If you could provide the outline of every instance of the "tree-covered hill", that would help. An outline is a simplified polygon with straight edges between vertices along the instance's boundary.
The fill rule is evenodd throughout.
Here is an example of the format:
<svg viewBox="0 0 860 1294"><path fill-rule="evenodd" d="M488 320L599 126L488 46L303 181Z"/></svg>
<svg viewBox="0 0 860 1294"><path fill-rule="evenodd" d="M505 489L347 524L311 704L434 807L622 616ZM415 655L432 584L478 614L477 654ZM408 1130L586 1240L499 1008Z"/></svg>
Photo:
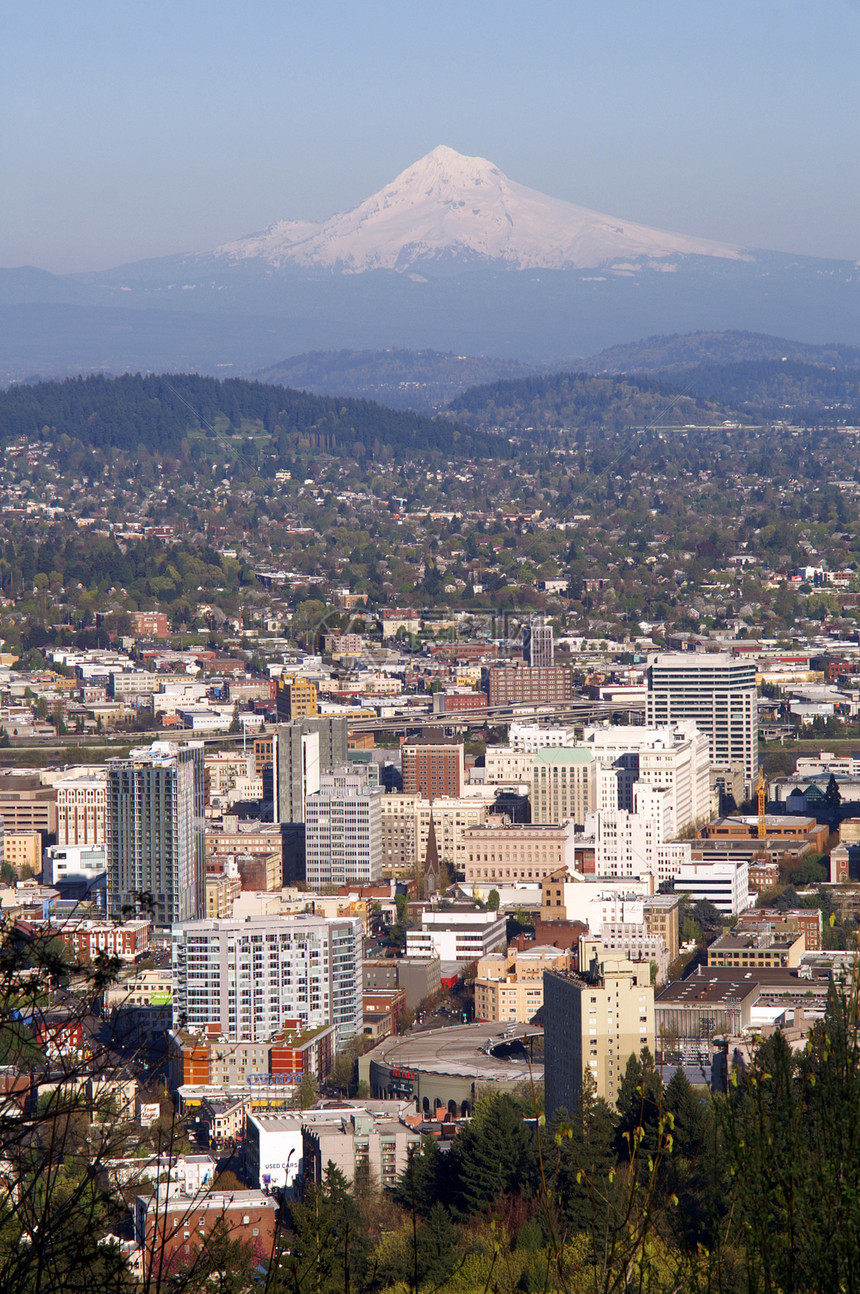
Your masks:
<svg viewBox="0 0 860 1294"><path fill-rule="evenodd" d="M619 432L632 427L655 426L716 425L731 415L723 407L647 378L618 376L598 377L580 373L561 373L543 377L531 377L472 388L451 402L449 409L459 419L477 427L502 427L506 430L533 434L563 430Z"/></svg>
<svg viewBox="0 0 860 1294"><path fill-rule="evenodd" d="M383 446L399 456L437 452L446 456L487 457L503 448L495 437L460 427L448 419L437 421L409 411L395 410L364 400L323 397L242 379L219 380L197 375L146 376L127 375L112 379L96 376L16 386L0 393L0 445L20 438L58 439L65 435L91 448L135 452L139 446L152 453L174 452L187 436L260 435L271 439L283 457L302 448L348 456L376 455Z"/></svg>
<svg viewBox="0 0 860 1294"><path fill-rule="evenodd" d="M693 333L651 336L640 341L611 347L583 361L582 368L590 373L626 373L673 374L704 365L725 365L770 360L780 362L784 359L807 364L817 364L842 368L857 368L860 364L860 348L835 343L822 345L795 341L777 336L741 330L713 331L702 330Z"/></svg>
<svg viewBox="0 0 860 1294"><path fill-rule="evenodd" d="M325 395L346 396L379 401L390 407L430 412L442 407L465 389L480 383L523 376L534 371L534 366L513 360L440 353L435 350L371 350L317 351L291 357L256 374L261 381L280 384Z"/></svg>
<svg viewBox="0 0 860 1294"><path fill-rule="evenodd" d="M667 381L681 382L691 394L747 411L753 417L832 425L860 420L860 365L852 369L830 365L806 363L788 359L744 361L726 364L704 364L692 366L681 375L673 372L664 374Z"/></svg>

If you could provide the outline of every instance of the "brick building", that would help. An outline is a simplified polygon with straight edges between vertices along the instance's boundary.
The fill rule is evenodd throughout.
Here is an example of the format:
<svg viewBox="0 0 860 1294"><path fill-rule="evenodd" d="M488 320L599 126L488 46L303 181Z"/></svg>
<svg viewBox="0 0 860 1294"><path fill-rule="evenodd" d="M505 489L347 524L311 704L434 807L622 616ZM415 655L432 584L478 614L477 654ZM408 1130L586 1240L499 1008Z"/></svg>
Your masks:
<svg viewBox="0 0 860 1294"><path fill-rule="evenodd" d="M431 800L445 797L460 798L465 778L464 745L460 740L433 735L410 739L401 746L401 762L404 794L416 794Z"/></svg>
<svg viewBox="0 0 860 1294"><path fill-rule="evenodd" d="M573 670L566 666L542 666L513 665L489 667L485 672L484 679L490 707L522 703L539 703L560 704L572 701L574 697Z"/></svg>
<svg viewBox="0 0 860 1294"><path fill-rule="evenodd" d="M187 1194L168 1183L160 1183L152 1195L136 1197L134 1213L135 1239L144 1255L144 1277L168 1277L180 1267L191 1263L197 1250L218 1222L224 1225L231 1241L250 1245L257 1260L262 1261L272 1252L279 1206L277 1199L260 1191L248 1190Z"/></svg>

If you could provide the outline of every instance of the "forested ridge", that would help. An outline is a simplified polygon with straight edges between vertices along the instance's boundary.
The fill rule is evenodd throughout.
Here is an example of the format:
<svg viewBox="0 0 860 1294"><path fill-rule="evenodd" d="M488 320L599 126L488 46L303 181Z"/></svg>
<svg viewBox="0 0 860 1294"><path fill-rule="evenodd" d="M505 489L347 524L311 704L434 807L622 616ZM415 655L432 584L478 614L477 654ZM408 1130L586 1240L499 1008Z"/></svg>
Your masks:
<svg viewBox="0 0 860 1294"><path fill-rule="evenodd" d="M399 411L365 400L324 397L238 378L218 379L190 374L163 376L126 375L116 378L93 376L15 386L0 393L0 445L21 437L58 439L63 434L93 448L135 451L139 445L154 453L172 451L189 433L231 430L236 434L256 430L269 437L286 453L302 444L333 454L372 454L381 445L400 455L435 451L467 457L492 454L498 446L493 438L408 411Z"/></svg>
<svg viewBox="0 0 860 1294"><path fill-rule="evenodd" d="M560 429L622 431L628 428L657 425L716 424L731 414L713 402L693 396L668 383L648 378L621 376L596 377L585 373L561 373L501 381L469 389L450 403L449 409L454 415L474 426L498 426L513 431L548 431Z"/></svg>
<svg viewBox="0 0 860 1294"><path fill-rule="evenodd" d="M848 420L855 422L860 416L860 367L848 368L783 359L759 359L722 364L704 364L691 366L681 373L665 373L663 379L681 384L696 397L727 404L764 418L834 425Z"/></svg>
<svg viewBox="0 0 860 1294"><path fill-rule="evenodd" d="M815 344L744 330L709 331L700 330L687 334L655 335L636 342L622 344L606 349L584 361L583 368L592 373L643 373L654 374L672 372L677 377L684 369L706 365L724 365L771 360L778 362L784 360L815 365L854 368L860 367L860 348L837 343Z"/></svg>

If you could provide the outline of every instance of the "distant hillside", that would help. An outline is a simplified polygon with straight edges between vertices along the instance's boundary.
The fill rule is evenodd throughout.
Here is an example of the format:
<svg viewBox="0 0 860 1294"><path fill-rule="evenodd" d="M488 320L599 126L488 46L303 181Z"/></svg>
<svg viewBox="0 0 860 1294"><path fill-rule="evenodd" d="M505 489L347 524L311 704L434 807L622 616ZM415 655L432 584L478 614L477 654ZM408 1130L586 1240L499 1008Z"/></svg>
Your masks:
<svg viewBox="0 0 860 1294"><path fill-rule="evenodd" d="M269 435L283 458L301 447L337 454L375 454L382 445L402 455L436 451L448 456L483 457L493 455L501 448L496 438L462 428L448 420L434 420L409 411L394 410L368 401L328 398L240 379L219 380L195 375L150 376L128 375L113 379L96 376L16 386L0 393L0 445L19 437L57 439L65 435L89 447L135 452L139 446L156 453L179 452L182 439L196 432L207 436L228 433L235 439Z"/></svg>
<svg viewBox="0 0 860 1294"><path fill-rule="evenodd" d="M449 409L459 419L475 427L499 427L507 431L538 433L562 430L599 430L614 432L634 427L717 424L731 415L723 408L710 401L679 392L668 385L645 378L623 377L599 377L586 374L562 373L549 376L499 382L470 389L450 403Z"/></svg>
<svg viewBox="0 0 860 1294"><path fill-rule="evenodd" d="M783 419L806 424L856 423L860 417L860 348L838 345L813 345L757 333L733 331L729 332L699 332L691 334L649 338L645 341L604 351L585 362L589 371L598 374L623 372L630 375L647 374L650 378L666 382L690 395L733 407L754 419Z"/></svg>
<svg viewBox="0 0 860 1294"><path fill-rule="evenodd" d="M731 330L722 332L708 331L649 337L642 341L611 347L583 361L582 369L591 373L668 373L706 365L722 365L770 360L779 361L786 359L803 363L852 368L860 365L860 348L837 344L815 345L755 332Z"/></svg>
<svg viewBox="0 0 860 1294"><path fill-rule="evenodd" d="M443 407L462 391L472 386L500 379L519 377L535 372L535 366L516 361L441 353L430 350L359 350L317 351L292 357L258 372L256 376L263 382L280 384L324 395L346 396L377 401L393 408L407 408L423 412L433 412Z"/></svg>
<svg viewBox="0 0 860 1294"><path fill-rule="evenodd" d="M680 384L692 394L735 407L754 416L805 423L836 425L840 423L856 424L860 419L860 366L852 369L820 364L812 364L786 360L754 360L722 365L706 364L691 366L680 373L676 370L667 371L663 376Z"/></svg>

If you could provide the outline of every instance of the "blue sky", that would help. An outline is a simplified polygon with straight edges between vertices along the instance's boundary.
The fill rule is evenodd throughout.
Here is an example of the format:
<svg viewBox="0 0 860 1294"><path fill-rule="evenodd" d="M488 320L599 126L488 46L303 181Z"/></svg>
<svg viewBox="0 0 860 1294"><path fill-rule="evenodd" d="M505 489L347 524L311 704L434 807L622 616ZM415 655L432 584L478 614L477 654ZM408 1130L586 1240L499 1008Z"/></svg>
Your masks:
<svg viewBox="0 0 860 1294"><path fill-rule="evenodd" d="M282 218L320 218L356 204L439 143L489 158L514 180L607 213L686 233L800 253L860 259L860 0L685 0L316 0L75 0L34 0L6 6L0 29L0 266L33 264L58 272L104 267L143 257L204 249Z"/></svg>

